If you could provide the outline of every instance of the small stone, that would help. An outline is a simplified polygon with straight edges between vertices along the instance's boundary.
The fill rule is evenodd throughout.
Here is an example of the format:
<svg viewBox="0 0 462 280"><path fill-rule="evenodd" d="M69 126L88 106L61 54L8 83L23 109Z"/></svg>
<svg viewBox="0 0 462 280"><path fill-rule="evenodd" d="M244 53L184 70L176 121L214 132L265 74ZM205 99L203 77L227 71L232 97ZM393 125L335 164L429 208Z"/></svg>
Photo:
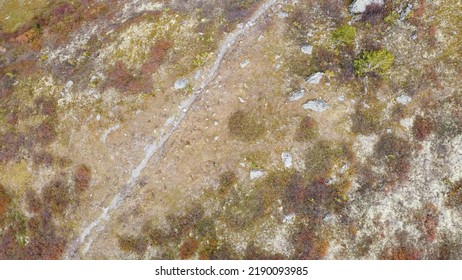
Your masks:
<svg viewBox="0 0 462 280"><path fill-rule="evenodd" d="M306 78L305 82L311 84L319 84L321 80L324 76L325 74L322 72L317 72L311 75L307 78Z"/></svg>
<svg viewBox="0 0 462 280"><path fill-rule="evenodd" d="M281 18L287 18L289 16L288 13L280 11L280 12L277 13L278 17Z"/></svg>
<svg viewBox="0 0 462 280"><path fill-rule="evenodd" d="M240 103L245 103L245 100L241 97L239 96L238 98Z"/></svg>
<svg viewBox="0 0 462 280"><path fill-rule="evenodd" d="M246 60L240 63L240 67L243 68L247 67L250 63L250 61L248 60Z"/></svg>
<svg viewBox="0 0 462 280"><path fill-rule="evenodd" d="M312 54L313 46L309 45L303 45L301 48L301 52L305 54L310 55Z"/></svg>
<svg viewBox="0 0 462 280"><path fill-rule="evenodd" d="M306 110L311 110L317 112L323 112L330 108L330 106L324 100L320 99L316 100L311 100L304 104L303 103L303 108Z"/></svg>
<svg viewBox="0 0 462 280"><path fill-rule="evenodd" d="M185 78L180 78L182 79L177 80L174 85L174 89L176 90L180 90L185 88L189 85L189 81Z"/></svg>
<svg viewBox="0 0 462 280"><path fill-rule="evenodd" d="M69 80L66 84L65 87L67 90L70 89L73 85L73 81Z"/></svg>
<svg viewBox="0 0 462 280"><path fill-rule="evenodd" d="M381 6L385 5L384 4L384 0L355 0L349 7L350 12L354 14L362 13L365 12L367 6L373 4L377 4Z"/></svg>
<svg viewBox="0 0 462 280"><path fill-rule="evenodd" d="M283 152L281 155L281 158L284 164L284 167L287 168L291 168L292 166L292 158L291 154L287 152Z"/></svg>
<svg viewBox="0 0 462 280"><path fill-rule="evenodd" d="M299 100L304 97L305 93L305 90L303 89L296 91L292 93L289 97L289 101L291 101L291 102Z"/></svg>
<svg viewBox="0 0 462 280"><path fill-rule="evenodd" d="M265 174L266 173L262 170L251 170L250 173L250 179L253 180L258 179L264 176Z"/></svg>
<svg viewBox="0 0 462 280"><path fill-rule="evenodd" d="M398 20L403 21L407 18L407 17L409 13L410 13L412 9L412 5L410 4L408 4L404 11L402 11L400 15L400 19Z"/></svg>
<svg viewBox="0 0 462 280"><path fill-rule="evenodd" d="M400 104L405 105L409 103L413 99L409 96L405 95L402 95L398 97L397 96L396 101Z"/></svg>
<svg viewBox="0 0 462 280"><path fill-rule="evenodd" d="M294 220L295 219L295 215L294 213L290 213L292 214L286 215L283 219L283 223L288 223Z"/></svg>

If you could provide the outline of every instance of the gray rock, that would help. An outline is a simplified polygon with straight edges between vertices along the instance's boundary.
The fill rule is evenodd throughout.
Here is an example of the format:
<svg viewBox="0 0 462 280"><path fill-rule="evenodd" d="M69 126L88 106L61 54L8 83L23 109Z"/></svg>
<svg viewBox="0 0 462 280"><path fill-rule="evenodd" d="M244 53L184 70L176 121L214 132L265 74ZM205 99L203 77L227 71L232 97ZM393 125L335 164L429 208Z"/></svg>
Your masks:
<svg viewBox="0 0 462 280"><path fill-rule="evenodd" d="M400 104L405 105L409 103L413 99L409 96L405 95L402 95L398 97L397 96L396 101Z"/></svg>
<svg viewBox="0 0 462 280"><path fill-rule="evenodd" d="M250 173L250 179L253 180L258 179L264 176L265 174L266 173L262 170L251 170Z"/></svg>
<svg viewBox="0 0 462 280"><path fill-rule="evenodd" d="M281 11L280 10L277 14L279 18L287 18L289 16L288 13Z"/></svg>
<svg viewBox="0 0 462 280"><path fill-rule="evenodd" d="M177 80L174 85L174 89L177 90L183 89L187 87L189 85L189 81L185 78L180 78L182 79Z"/></svg>
<svg viewBox="0 0 462 280"><path fill-rule="evenodd" d="M407 6L404 11L402 11L400 15L400 19L398 20L403 21L404 21L408 15L411 11L412 9L412 5L410 4L408 5Z"/></svg>
<svg viewBox="0 0 462 280"><path fill-rule="evenodd" d="M324 76L325 74L322 72L317 72L311 75L307 78L306 78L305 82L311 84L319 84L321 80Z"/></svg>
<svg viewBox="0 0 462 280"><path fill-rule="evenodd" d="M305 54L310 55L312 54L313 46L309 45L303 45L301 48L301 52Z"/></svg>
<svg viewBox="0 0 462 280"><path fill-rule="evenodd" d="M363 13L366 9L367 6L371 4L378 4L383 6L384 4L384 0L355 0L349 7L350 12L354 14L356 14Z"/></svg>
<svg viewBox="0 0 462 280"><path fill-rule="evenodd" d="M305 90L303 89L296 91L292 93L289 97L289 101L291 101L291 102L299 100L304 97L305 93Z"/></svg>
<svg viewBox="0 0 462 280"><path fill-rule="evenodd" d="M316 100L311 100L304 104L303 103L303 108L306 110L311 110L317 112L323 112L330 108L330 106L324 100L320 99Z"/></svg>

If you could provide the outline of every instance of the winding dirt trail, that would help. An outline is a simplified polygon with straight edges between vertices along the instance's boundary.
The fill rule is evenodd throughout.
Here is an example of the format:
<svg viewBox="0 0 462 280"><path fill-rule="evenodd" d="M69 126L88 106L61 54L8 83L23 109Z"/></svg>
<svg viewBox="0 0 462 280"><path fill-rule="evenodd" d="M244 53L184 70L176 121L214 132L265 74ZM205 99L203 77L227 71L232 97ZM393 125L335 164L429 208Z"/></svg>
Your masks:
<svg viewBox="0 0 462 280"><path fill-rule="evenodd" d="M231 33L227 35L220 45L214 62L208 69L207 73L198 87L195 87L192 94L180 104L180 107L177 113L166 121L163 127L161 137L147 146L144 158L141 161L136 168L131 171L131 175L129 179L111 201L108 207L104 208L100 215L83 229L79 237L70 242L63 258L68 259L77 259L86 254L90 248L93 242L93 237L97 237L104 229L112 211L118 208L126 197L130 194L142 172L150 161L153 160L152 164L156 164L161 154L164 145L179 127L197 98L201 96L210 83L215 79L219 70L224 57L234 44L237 38L247 33L266 12L269 8L275 4L278 0L268 0L259 7L259 8L245 25L238 28Z"/></svg>

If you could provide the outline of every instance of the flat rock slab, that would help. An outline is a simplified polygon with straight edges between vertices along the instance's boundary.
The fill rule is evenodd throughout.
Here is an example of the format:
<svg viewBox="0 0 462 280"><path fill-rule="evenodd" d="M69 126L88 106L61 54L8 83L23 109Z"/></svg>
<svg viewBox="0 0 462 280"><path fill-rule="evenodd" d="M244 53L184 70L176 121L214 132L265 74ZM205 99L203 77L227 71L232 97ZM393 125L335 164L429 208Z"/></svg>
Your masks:
<svg viewBox="0 0 462 280"><path fill-rule="evenodd" d="M330 108L330 107L327 103L327 102L321 99L317 99L319 100L311 100L302 105L302 107L306 110L311 110L317 112L323 112Z"/></svg>
<svg viewBox="0 0 462 280"><path fill-rule="evenodd" d="M303 89L296 91L292 93L289 97L289 101L291 101L291 102L299 100L303 98L305 94L305 90Z"/></svg>
<svg viewBox="0 0 462 280"><path fill-rule="evenodd" d="M321 80L324 76L325 74L322 72L317 72L313 74L306 78L305 82L311 84L319 84Z"/></svg>
<svg viewBox="0 0 462 280"><path fill-rule="evenodd" d="M365 12L367 6L373 4L378 4L382 6L384 5L384 0L356 0L350 5L349 9L352 14L359 14Z"/></svg>

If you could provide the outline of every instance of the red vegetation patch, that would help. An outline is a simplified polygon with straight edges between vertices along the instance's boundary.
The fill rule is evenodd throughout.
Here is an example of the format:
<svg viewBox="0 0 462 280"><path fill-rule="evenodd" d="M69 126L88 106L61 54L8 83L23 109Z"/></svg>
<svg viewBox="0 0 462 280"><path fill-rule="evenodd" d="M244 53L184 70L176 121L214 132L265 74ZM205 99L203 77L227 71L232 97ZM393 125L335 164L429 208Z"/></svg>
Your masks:
<svg viewBox="0 0 462 280"><path fill-rule="evenodd" d="M311 260L316 260L323 259L327 254L329 247L329 242L326 240L320 239L314 234L313 230L303 225L302 227L298 232L294 234L293 239L293 243L295 248L295 252L294 259Z"/></svg>
<svg viewBox="0 0 462 280"><path fill-rule="evenodd" d="M395 174L392 176L399 180L402 179L406 176L410 169L410 158L412 154L412 145L408 141L393 134L388 133L381 136L376 144L374 148L378 159L384 161L391 170L391 174Z"/></svg>
<svg viewBox="0 0 462 280"><path fill-rule="evenodd" d="M56 136L56 133L53 124L49 121L45 121L36 127L35 132L35 141L40 144L44 145L48 145L53 141Z"/></svg>
<svg viewBox="0 0 462 280"><path fill-rule="evenodd" d="M435 129L435 125L433 121L429 118L418 115L415 119L413 124L412 131L414 136L417 140L422 141L426 139L428 135L430 135Z"/></svg>
<svg viewBox="0 0 462 280"><path fill-rule="evenodd" d="M434 205L430 203L424 207L423 212L423 218L422 222L423 230L425 234L427 241L431 242L435 241L438 229L439 219L438 214L438 210L435 205Z"/></svg>
<svg viewBox="0 0 462 280"><path fill-rule="evenodd" d="M108 71L107 76L105 87L113 87L122 92L131 94L136 93L142 93L147 91L149 87L149 82L150 80L143 77L132 74L125 63L119 60L115 62L114 66Z"/></svg>
<svg viewBox="0 0 462 280"><path fill-rule="evenodd" d="M180 248L179 253L181 259L189 259L193 256L197 249L199 245L199 242L194 238L189 238L185 240Z"/></svg>
<svg viewBox="0 0 462 280"><path fill-rule="evenodd" d="M421 254L416 248L412 247L404 246L400 246L400 247L389 249L382 253L382 254L379 259L388 260L418 260L421 258Z"/></svg>
<svg viewBox="0 0 462 280"><path fill-rule="evenodd" d="M9 204L11 200L4 187L5 186L0 185L0 225L2 225L4 221L5 216L8 209Z"/></svg>
<svg viewBox="0 0 462 280"><path fill-rule="evenodd" d="M155 45L151 47L150 54L148 59L142 66L142 75L152 74L150 73L157 71L166 58L168 53L168 51L173 45L171 41L165 40L158 40Z"/></svg>
<svg viewBox="0 0 462 280"><path fill-rule="evenodd" d="M21 135L20 135L13 131L10 131L0 136L0 162L6 162L15 158L16 158L19 152L20 148L24 146L25 144L25 137Z"/></svg>
<svg viewBox="0 0 462 280"><path fill-rule="evenodd" d="M76 189L79 191L83 191L87 189L89 187L91 179L91 171L89 167L83 164L78 166L75 172L74 179L76 185Z"/></svg>
<svg viewBox="0 0 462 280"><path fill-rule="evenodd" d="M378 24L382 22L385 17L389 12L385 5L381 5L377 3L373 3L367 6L366 5L366 10L362 13L361 18L361 20L365 22L369 22L373 24Z"/></svg>
<svg viewBox="0 0 462 280"><path fill-rule="evenodd" d="M462 180L460 180L458 181L452 185L447 196L446 200L446 204L451 207L461 207L462 205Z"/></svg>

